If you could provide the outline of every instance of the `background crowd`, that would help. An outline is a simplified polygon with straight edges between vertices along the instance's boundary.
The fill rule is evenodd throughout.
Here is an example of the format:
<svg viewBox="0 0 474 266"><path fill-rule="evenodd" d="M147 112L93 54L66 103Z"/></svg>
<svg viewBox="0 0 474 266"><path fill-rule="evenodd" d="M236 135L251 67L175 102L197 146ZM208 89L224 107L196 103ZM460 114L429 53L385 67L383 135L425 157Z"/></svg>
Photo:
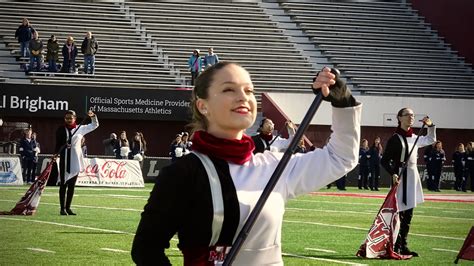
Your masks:
<svg viewBox="0 0 474 266"><path fill-rule="evenodd" d="M58 41L55 35L50 35L45 48L38 31L32 26L27 18L23 18L22 24L16 29L15 36L20 44L20 57L29 58L29 65L23 64L22 66L27 74L33 71L39 72L44 71L50 72L75 73L78 71L78 66L76 63L76 58L78 54L78 49L72 36L68 36L61 49ZM95 56L98 51L98 42L91 32L86 32L85 36L81 44L80 48L84 58L84 63L83 70L84 74L95 74ZM60 52L62 56L62 65L58 63ZM43 56L46 51L46 60L47 64L44 64Z"/></svg>

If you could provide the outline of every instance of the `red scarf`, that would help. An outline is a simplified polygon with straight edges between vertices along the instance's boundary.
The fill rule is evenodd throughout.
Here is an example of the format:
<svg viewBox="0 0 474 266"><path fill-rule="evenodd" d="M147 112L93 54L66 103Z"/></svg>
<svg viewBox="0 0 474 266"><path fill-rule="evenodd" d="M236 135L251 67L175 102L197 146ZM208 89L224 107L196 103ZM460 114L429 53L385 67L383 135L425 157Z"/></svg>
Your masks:
<svg viewBox="0 0 474 266"><path fill-rule="evenodd" d="M262 132L260 132L259 136L266 141L269 142L273 139L273 135L270 133L271 134L266 134Z"/></svg>
<svg viewBox="0 0 474 266"><path fill-rule="evenodd" d="M244 134L241 140L233 139L224 139L216 137L204 131L196 131L193 136L192 143L192 149L204 154L228 161L237 164L241 165L250 160L252 153L255 148L253 140L248 136Z"/></svg>
<svg viewBox="0 0 474 266"><path fill-rule="evenodd" d="M69 129L73 129L76 128L77 125L75 121L74 123L70 125L66 124L65 123L65 127Z"/></svg>
<svg viewBox="0 0 474 266"><path fill-rule="evenodd" d="M403 130L399 125L396 130L396 133L402 136L407 137L412 137L413 131L414 130L410 127L408 130L408 131Z"/></svg>

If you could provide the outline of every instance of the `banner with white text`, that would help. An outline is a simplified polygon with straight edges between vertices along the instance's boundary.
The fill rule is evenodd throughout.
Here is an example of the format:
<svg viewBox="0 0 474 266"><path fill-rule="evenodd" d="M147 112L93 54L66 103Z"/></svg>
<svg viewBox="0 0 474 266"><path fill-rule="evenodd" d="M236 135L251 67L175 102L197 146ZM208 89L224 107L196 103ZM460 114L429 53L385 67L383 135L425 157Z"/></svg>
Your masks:
<svg viewBox="0 0 474 266"><path fill-rule="evenodd" d="M65 111L71 109L81 113L91 110L98 114L101 119L121 119L168 121L187 121L191 118L190 107L191 91L180 88L172 89L146 89L124 88L110 88L75 86L59 86L19 84L0 83L0 112L3 116L28 117L62 117Z"/></svg>
<svg viewBox="0 0 474 266"><path fill-rule="evenodd" d="M23 185L23 180L21 166L19 157L0 157L0 185Z"/></svg>
<svg viewBox="0 0 474 266"><path fill-rule="evenodd" d="M85 158L86 165L85 170L79 174L76 184L78 186L94 186L117 187L144 187L144 181L139 162L135 160L102 159L96 158Z"/></svg>

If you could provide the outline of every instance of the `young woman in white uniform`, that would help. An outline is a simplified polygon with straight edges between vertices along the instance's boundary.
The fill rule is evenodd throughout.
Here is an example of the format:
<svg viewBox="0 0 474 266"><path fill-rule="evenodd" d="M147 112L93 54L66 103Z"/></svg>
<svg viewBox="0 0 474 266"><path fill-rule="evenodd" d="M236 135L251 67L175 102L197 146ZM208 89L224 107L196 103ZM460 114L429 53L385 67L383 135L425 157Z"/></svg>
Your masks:
<svg viewBox="0 0 474 266"><path fill-rule="evenodd" d="M161 171L142 215L132 247L132 259L139 265L170 265L165 253L172 237L177 233L179 240L178 246L183 253L184 265L211 265L221 262L256 203L283 154L269 151L253 155L254 143L243 131L254 123L257 110L254 88L248 72L239 65L229 62L221 62L205 70L196 80L192 102L194 126L193 143L193 152ZM281 231L285 204L289 199L318 189L338 179L357 165L359 147L361 104L356 102L343 82L330 72L330 68L324 68L313 82L312 89L321 89L324 97L333 104L333 120L331 141L323 148L303 154L293 155L232 265L282 265Z"/></svg>

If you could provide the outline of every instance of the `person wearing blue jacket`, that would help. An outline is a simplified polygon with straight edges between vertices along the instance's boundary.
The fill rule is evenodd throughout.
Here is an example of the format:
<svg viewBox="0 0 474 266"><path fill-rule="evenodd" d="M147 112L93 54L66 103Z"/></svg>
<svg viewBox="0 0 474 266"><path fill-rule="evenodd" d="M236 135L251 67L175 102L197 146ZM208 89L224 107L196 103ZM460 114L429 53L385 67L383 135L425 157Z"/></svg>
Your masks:
<svg viewBox="0 0 474 266"><path fill-rule="evenodd" d="M194 85L194 82L197 77L198 77L202 70L203 65L203 61L201 57L200 56L200 51L199 49L195 49L190 57L188 61L188 66L191 73L191 85L195 86Z"/></svg>
<svg viewBox="0 0 474 266"><path fill-rule="evenodd" d="M431 160L431 156L433 148L434 145L428 145L424 150L424 154L423 156L426 167L427 174L426 185L429 191L434 191L434 185L433 165Z"/></svg>
<svg viewBox="0 0 474 266"><path fill-rule="evenodd" d="M20 51L21 57L29 57L30 53L29 52L29 43L35 30L30 24L29 20L27 18L23 18L22 23L17 29L15 33L15 36L20 44Z"/></svg>
<svg viewBox="0 0 474 266"><path fill-rule="evenodd" d="M370 172L370 168L369 163L371 156L369 148L367 139L363 139L361 142L361 145L359 153L359 167L358 188L361 189L369 189L368 186L368 177Z"/></svg>
<svg viewBox="0 0 474 266"><path fill-rule="evenodd" d="M445 153L442 147L442 142L438 140L435 144L434 150L432 152L431 158L433 165L433 173L434 179L433 188L435 192L440 192L440 185L442 170L444 162L446 159Z"/></svg>
<svg viewBox="0 0 474 266"><path fill-rule="evenodd" d="M32 130L33 129L29 128L25 130L25 135L20 141L20 146L19 150L22 162L23 170L24 175L25 174L26 178L26 182L30 184L35 181L35 169L36 164L34 164L37 151L38 150L36 140L32 136Z"/></svg>
<svg viewBox="0 0 474 266"><path fill-rule="evenodd" d="M382 158L383 150L380 137L376 137L373 144L370 149L370 157L371 155L369 162L370 171L369 185L371 190L379 191L378 186L379 181L380 177L380 159Z"/></svg>
<svg viewBox="0 0 474 266"><path fill-rule="evenodd" d="M463 143L459 143L456 148L456 150L453 155L452 158L452 162L454 167L455 179L456 177L455 182L454 189L457 191L462 191L466 192L466 160L467 158Z"/></svg>

